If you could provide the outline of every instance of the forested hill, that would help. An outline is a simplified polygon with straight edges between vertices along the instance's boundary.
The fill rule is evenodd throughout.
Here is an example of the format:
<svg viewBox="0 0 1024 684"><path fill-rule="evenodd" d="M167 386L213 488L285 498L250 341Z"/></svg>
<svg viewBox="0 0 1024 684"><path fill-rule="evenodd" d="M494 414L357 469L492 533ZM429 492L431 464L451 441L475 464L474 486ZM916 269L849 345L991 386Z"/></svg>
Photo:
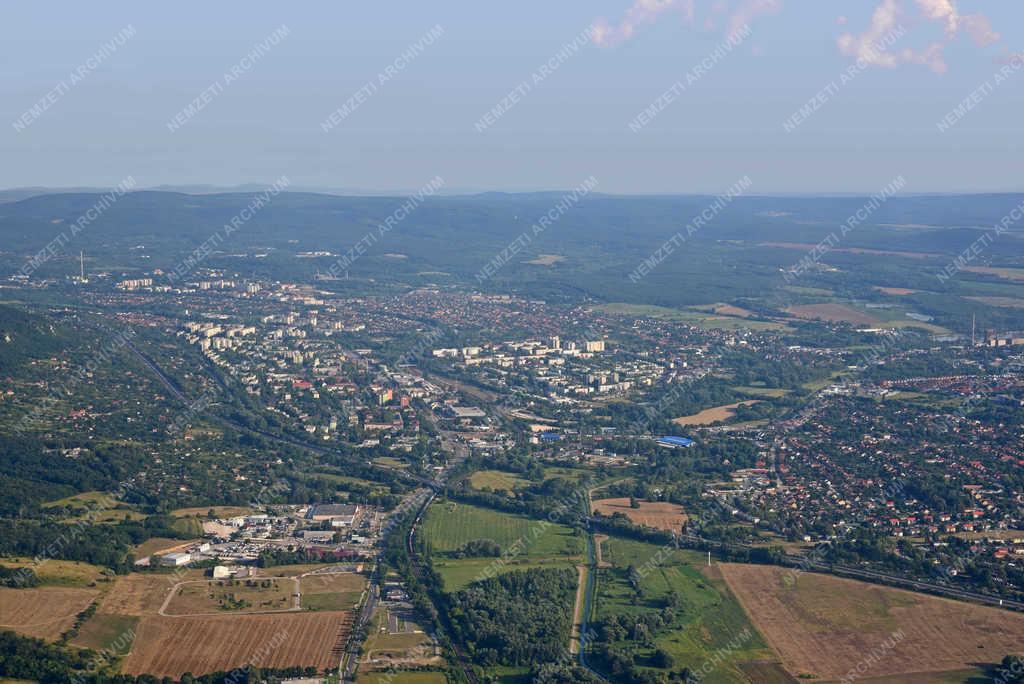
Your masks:
<svg viewBox="0 0 1024 684"><path fill-rule="evenodd" d="M965 230L988 229L1024 200L1024 194L981 195L895 196L882 203L854 233L844 237L852 247L959 252L963 246L958 234ZM352 197L286 192L274 197L233 238L240 245L282 246L290 244L299 249L346 249L400 206L407 197ZM403 238L428 252L445 251L454 236L472 250L504 245L560 202L562 192L429 197L401 222ZM169 242L204 239L247 205L257 193L190 195L171 192L137 191L118 198L77 237L85 249L94 249L120 240ZM663 239L682 228L716 199L711 196L611 196L599 194L600 185L553 222L559 235L550 237L553 246L599 244L611 249L617 245ZM694 239L817 241L870 201L868 196L798 198L741 196L729 203ZM0 236L8 250L40 250L61 230L77 220L104 196L100 193L65 193L42 195L0 205ZM1010 226L1010 234L1024 235L1024 225Z"/></svg>
<svg viewBox="0 0 1024 684"><path fill-rule="evenodd" d="M69 332L50 321L28 313L23 310L0 304L0 377L19 371L29 359L48 356L62 350L69 338Z"/></svg>
<svg viewBox="0 0 1024 684"><path fill-rule="evenodd" d="M948 296L1007 295L997 287L967 288L968 280L994 282L992 274L961 274L955 281L941 282L934 276L1024 201L1024 195L894 196L865 212L870 197L813 198L740 196L729 202L706 196L629 197L601 195L599 186L569 202L563 193L501 194L426 197L409 210L396 213L408 197L352 197L284 192L274 197L229 235L222 228L257 196L250 193L199 195L149 191L132 192L112 201L72 236L70 227L105 197L99 194L71 193L38 196L0 205L0 272L17 273L38 252L56 240L56 254L31 271L34 277L63 278L78 271L78 251L85 251L87 271L110 270L121 276L170 269L205 244L203 265L250 277L310 282L318 273L348 276L348 282L323 282L325 288L356 293L392 288L461 285L546 299L562 298L677 306L752 300L777 308L794 302L782 273L827 240L827 269L809 275L800 285L859 296L875 285L904 287L939 295L937 300L917 302L918 309L932 316L953 315L941 306ZM1010 226L977 264L1012 267L1024 264L1024 222ZM654 265L640 278L630 278L645 261ZM863 219L844 232L841 226L859 212ZM400 218L384 231L380 226L390 215ZM538 231L538 221L547 214L551 222ZM703 213L702 225L692 223Z"/></svg>

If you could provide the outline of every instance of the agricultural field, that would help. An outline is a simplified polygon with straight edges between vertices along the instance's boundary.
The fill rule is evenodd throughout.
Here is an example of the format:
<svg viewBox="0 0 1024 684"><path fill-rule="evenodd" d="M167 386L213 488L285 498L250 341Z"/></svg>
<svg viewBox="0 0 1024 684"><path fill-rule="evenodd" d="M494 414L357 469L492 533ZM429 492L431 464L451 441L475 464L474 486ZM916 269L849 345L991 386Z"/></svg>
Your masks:
<svg viewBox="0 0 1024 684"><path fill-rule="evenodd" d="M752 405L759 403L759 400L746 400L740 402L709 408L692 415L675 418L672 423L687 426L695 426L710 425L722 421L726 421L735 416L735 409L740 406Z"/></svg>
<svg viewBox="0 0 1024 684"><path fill-rule="evenodd" d="M784 330L786 326L775 321L750 320L746 317L752 312L727 305L715 305L710 308L704 307L696 307L688 309L677 309L655 305L620 303L609 303L593 307L597 311L607 313L676 321L711 329L735 330L740 329L765 330Z"/></svg>
<svg viewBox="0 0 1024 684"><path fill-rule="evenodd" d="M180 517L175 519L172 525L173 529L177 532L197 538L202 537L203 533L202 522L198 517Z"/></svg>
<svg viewBox="0 0 1024 684"><path fill-rule="evenodd" d="M77 515L62 518L62 522L69 523L86 521L92 524L118 523L126 519L137 521L147 519L147 515L134 510L129 505L119 501L108 493L99 491L90 491L77 494L64 498L43 503L42 507L48 509L67 508L81 512Z"/></svg>
<svg viewBox="0 0 1024 684"><path fill-rule="evenodd" d="M778 652L787 670L795 676L840 680L873 649L882 649L885 642L893 643L863 676L908 682L907 673L959 673L979 663L997 663L1005 654L1024 652L1024 615L826 575L804 573L787 582L789 570L773 566L726 564L716 566L769 644Z"/></svg>
<svg viewBox="0 0 1024 684"><path fill-rule="evenodd" d="M729 304L721 303L711 305L691 307L695 310L708 312L720 315L743 318L747 318L755 315L754 312L744 308Z"/></svg>
<svg viewBox="0 0 1024 684"><path fill-rule="evenodd" d="M360 601L366 586L366 579L361 575L353 573L321 573L323 574L307 575L299 579L301 591L301 608L305 610L345 610L354 608Z"/></svg>
<svg viewBox="0 0 1024 684"><path fill-rule="evenodd" d="M1000 278L1016 281L1024 281L1024 269L1020 268L1002 267L965 266L963 270L975 273L998 276Z"/></svg>
<svg viewBox="0 0 1024 684"><path fill-rule="evenodd" d="M137 558L141 558L155 554L171 552L176 549L183 548L199 540L185 540L163 537L153 537L133 547L133 553Z"/></svg>
<svg viewBox="0 0 1024 684"><path fill-rule="evenodd" d="M838 303L823 303L819 304L796 305L789 307L786 311L796 317L804 319L818 319L833 322L847 322L857 326L867 326L876 327L882 324L881 319L847 305Z"/></svg>
<svg viewBox="0 0 1024 684"><path fill-rule="evenodd" d="M511 492L519 488L527 485L528 481L508 472L496 470L481 470L473 473L470 478L470 485L476 489L481 489L488 488L494 491L505 490Z"/></svg>
<svg viewBox="0 0 1024 684"><path fill-rule="evenodd" d="M760 636L725 583L706 573L705 560L701 554L615 537L602 540L602 558L610 567L599 569L593 619L598 622L611 615L663 614L671 592L678 597L677 619L673 626L657 632L653 637L654 648L637 645L637 662L646 662L657 647L669 653L676 663L698 670L721 651L723 663L709 670L701 682L748 682L744 672L754 670L770 672L777 668L778 659ZM629 567L637 568L638 594L630 578ZM759 678L755 681L774 681L768 678Z"/></svg>
<svg viewBox="0 0 1024 684"><path fill-rule="evenodd" d="M754 396L773 398L779 398L787 395L789 390L778 388L773 388L754 386L735 386L730 389L746 394Z"/></svg>
<svg viewBox="0 0 1024 684"><path fill-rule="evenodd" d="M0 588L0 630L7 630L47 640L55 640L74 624L76 615L87 608L100 595L98 590L64 587L39 587L27 589L16 589Z"/></svg>
<svg viewBox="0 0 1024 684"><path fill-rule="evenodd" d="M57 500L46 502L40 505L44 508L50 508L66 506L81 508L98 508L107 509L117 501L109 494L99 491L89 491L80 493Z"/></svg>
<svg viewBox="0 0 1024 684"><path fill-rule="evenodd" d="M409 467L409 463L400 459L388 456L382 456L377 458L373 459L373 463L380 466L384 466L390 468L403 469Z"/></svg>
<svg viewBox="0 0 1024 684"><path fill-rule="evenodd" d="M313 473L318 477L340 485L355 485L369 488L376 491L388 491L388 487L382 483L341 474L332 471L324 470L318 470Z"/></svg>
<svg viewBox="0 0 1024 684"><path fill-rule="evenodd" d="M616 513L621 513L627 516L631 522L653 528L676 533L680 531L687 518L682 506L668 502L658 502L638 501L638 508L632 508L629 497L596 500L592 503L593 511L606 516L611 516Z"/></svg>
<svg viewBox="0 0 1024 684"><path fill-rule="evenodd" d="M134 616L106 614L96 613L80 629L78 635L70 641L73 645L125 656L131 649L137 629L139 618Z"/></svg>
<svg viewBox="0 0 1024 684"><path fill-rule="evenodd" d="M502 572L542 566L555 567L568 567L582 555L583 539L564 526L548 522L450 501L439 501L431 506L425 518L420 532L430 545L434 555L434 567L442 575L446 591L455 591L475 580L487 576L487 572ZM503 557L453 558L453 553L459 550L468 542L482 539L492 540L501 547Z"/></svg>
<svg viewBox="0 0 1024 684"><path fill-rule="evenodd" d="M74 561L55 559L48 559L36 565L31 558L23 558L13 557L0 560L0 566L11 568L31 567L41 585L50 586L92 587L99 583L112 581L114 576L112 571L80 561Z"/></svg>
<svg viewBox="0 0 1024 684"><path fill-rule="evenodd" d="M1024 308L1024 299L1014 297L1002 296L979 296L975 297L965 297L966 300L977 301L992 306L1010 308Z"/></svg>
<svg viewBox="0 0 1024 684"><path fill-rule="evenodd" d="M875 255L896 256L919 259L924 259L939 256L938 254L929 252L903 251L850 247L833 247L830 251L838 253L864 254ZM761 242L758 246L773 247L806 251L814 249L817 245L809 243L787 242Z"/></svg>
<svg viewBox="0 0 1024 684"><path fill-rule="evenodd" d="M242 580L228 579L183 582L177 585L172 596L162 610L162 614L174 616L214 614L218 612L230 612L245 613L289 610L295 608L293 596L298 590L298 580L268 577Z"/></svg>
<svg viewBox="0 0 1024 684"><path fill-rule="evenodd" d="M122 672L136 675L146 673L161 677L167 676L178 679L186 672L197 674L218 671L227 671L250 663L259 667L314 666L319 670L337 666L354 618L353 612L323 612L285 613L274 615L232 615L201 617L181 617L147 616L140 621L134 647L122 665Z"/></svg>
<svg viewBox="0 0 1024 684"><path fill-rule="evenodd" d="M98 596L96 613L82 625L72 645L127 653L123 672L178 676L184 672L202 673L244 665L255 653L263 665L337 666L341 654L333 651L346 637L354 619L354 607L366 586L365 576L355 573L326 573L297 577L301 574L330 567L323 564L308 564L269 569L275 576L257 577L252 580L209 580L201 569L189 569L179 575L164 573L133 573L117 577L103 592L59 588L54 591L84 592L72 610L64 598L33 602L41 606L64 606L60 627L48 626L53 638L74 621L74 615ZM296 609L294 593L301 587L304 611ZM22 622L28 622L30 600L24 601ZM40 590L16 590L28 597ZM284 611L273 614L257 614L266 611ZM10 601L0 601L5 609Z"/></svg>
<svg viewBox="0 0 1024 684"><path fill-rule="evenodd" d="M202 571L190 570L184 575L174 575L150 573L135 573L119 576L111 590L107 592L99 602L98 614L107 614L137 616L157 614L176 582L192 579L201 579Z"/></svg>
<svg viewBox="0 0 1024 684"><path fill-rule="evenodd" d="M210 511L213 511L215 518L226 518L245 515L253 512L249 507L235 506L209 506L207 507L194 507L177 509L170 512L171 517L192 517L207 518Z"/></svg>
<svg viewBox="0 0 1024 684"><path fill-rule="evenodd" d="M558 466L544 467L544 479L560 478L574 482L578 482L587 476L592 474L592 472L582 468L571 468Z"/></svg>

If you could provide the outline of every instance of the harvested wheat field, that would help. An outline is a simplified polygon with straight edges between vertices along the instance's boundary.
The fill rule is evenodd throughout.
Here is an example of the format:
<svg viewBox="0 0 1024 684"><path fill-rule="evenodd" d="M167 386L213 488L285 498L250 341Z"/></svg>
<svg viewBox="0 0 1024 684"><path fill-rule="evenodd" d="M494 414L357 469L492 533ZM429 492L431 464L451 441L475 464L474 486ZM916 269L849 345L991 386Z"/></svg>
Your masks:
<svg viewBox="0 0 1024 684"><path fill-rule="evenodd" d="M176 582L182 581L188 578L188 574L178 575L132 573L118 577L115 585L100 601L98 612L119 615L156 615ZM193 575L197 571L190 571ZM197 572L202 576L202 571Z"/></svg>
<svg viewBox="0 0 1024 684"><path fill-rule="evenodd" d="M317 612L271 615L240 615L205 617L145 617L140 621L134 648L123 664L122 671L128 674L150 673L158 677L168 676L177 679L187 671L196 675L218 671L226 671L250 664L261 667L315 666L319 670L337 666L354 618L353 611L340 612Z"/></svg>
<svg viewBox="0 0 1024 684"><path fill-rule="evenodd" d="M10 630L26 635L49 640L56 639L75 623L75 616L89 606L92 601L99 595L99 591L79 588L43 587L44 588L20 589L0 588L0 630Z"/></svg>
<svg viewBox="0 0 1024 684"><path fill-rule="evenodd" d="M735 409L740 406L757 404L761 400L746 400L740 402L709 408L692 415L675 418L672 423L687 426L709 425L732 418L735 414Z"/></svg>
<svg viewBox="0 0 1024 684"><path fill-rule="evenodd" d="M729 304L722 303L712 305L691 307L695 310L709 312L719 315L746 318L753 316L754 312L744 308Z"/></svg>
<svg viewBox="0 0 1024 684"><path fill-rule="evenodd" d="M628 497L597 500L592 503L593 511L609 517L616 513L623 513L634 523L657 529L673 532L679 532L687 517L681 506L668 502L651 502L639 501L639 508L632 508Z"/></svg>
<svg viewBox="0 0 1024 684"><path fill-rule="evenodd" d="M1000 661L1006 654L1024 652L1024 615L1005 611L822 574L803 573L790 582L791 570L781 567L727 563L716 566L762 635L778 654L791 674L838 681L854 669L857 679L889 677L911 673L943 672L970 669L972 664ZM865 661L873 652L877 655L868 666Z"/></svg>
<svg viewBox="0 0 1024 684"><path fill-rule="evenodd" d="M846 322L856 325L879 326L883 321L867 313L858 310L846 305L837 303L814 304L791 306L785 311L798 318L805 319L818 319L833 322Z"/></svg>

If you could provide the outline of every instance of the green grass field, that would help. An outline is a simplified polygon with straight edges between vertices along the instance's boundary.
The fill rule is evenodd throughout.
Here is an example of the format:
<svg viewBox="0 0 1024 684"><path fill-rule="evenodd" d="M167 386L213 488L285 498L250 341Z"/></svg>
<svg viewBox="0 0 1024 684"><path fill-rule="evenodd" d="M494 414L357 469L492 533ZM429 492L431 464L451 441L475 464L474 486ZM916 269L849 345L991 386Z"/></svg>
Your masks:
<svg viewBox="0 0 1024 684"><path fill-rule="evenodd" d="M579 481L586 476L592 474L592 471L580 468L572 468L553 466L544 469L544 478L548 479L557 477L575 482Z"/></svg>
<svg viewBox="0 0 1024 684"><path fill-rule="evenodd" d="M98 582L110 581L113 576L113 572L85 562L53 559L48 559L36 565L31 558L23 557L0 558L0 565L12 568L31 567L42 585L53 586L86 587Z"/></svg>
<svg viewBox="0 0 1024 684"><path fill-rule="evenodd" d="M303 593L300 599L301 607L305 610L349 610L355 607L359 602L362 592L325 592L323 593Z"/></svg>
<svg viewBox="0 0 1024 684"><path fill-rule="evenodd" d="M131 648L134 638L139 618L135 616L104 614L95 614L82 626L78 635L72 641L73 645L89 648L99 651L109 649L119 655L125 655Z"/></svg>
<svg viewBox="0 0 1024 684"><path fill-rule="evenodd" d="M722 581L708 577L700 568L705 559L699 553L677 550L659 556L660 546L613 537L603 543L603 559L614 566L599 571L594 617L598 621L611 614L638 614L650 611L663 612L669 592L674 591L681 599L676 627L658 632L654 639L655 645L671 654L677 664L698 669L722 648L727 653L725 664L715 667L702 682L747 682L738 664L758 660L774 661L775 657L751 624L742 608ZM641 571L639 597L630 584L627 569L631 565ZM653 653L653 649L640 647L636 653L641 663Z"/></svg>
<svg viewBox="0 0 1024 684"><path fill-rule="evenodd" d="M478 489L488 488L495 491L504 490L511 492L520 487L527 485L528 481L511 473L497 470L481 470L472 474L470 478L470 483L473 488Z"/></svg>
<svg viewBox="0 0 1024 684"><path fill-rule="evenodd" d="M239 506L207 506L205 507L200 507L182 508L171 511L170 515L173 517L197 517L205 519L210 511L212 510L217 518L226 518L244 515L253 512L251 508Z"/></svg>
<svg viewBox="0 0 1024 684"><path fill-rule="evenodd" d="M61 499L47 502L40 505L45 508L62 506L89 507L95 507L108 508L117 501L110 495L104 492L96 491L84 492Z"/></svg>
<svg viewBox="0 0 1024 684"><path fill-rule="evenodd" d="M455 591L478 579L487 576L487 572L504 572L531 567L567 567L582 555L583 539L564 526L456 502L441 501L434 504L427 513L420 533L430 545L434 556L434 565L444 580L446 591ZM479 539L491 539L501 547L504 558L451 558L449 554L461 548L468 542Z"/></svg>
<svg viewBox="0 0 1024 684"><path fill-rule="evenodd" d="M447 677L442 672L399 672L395 673L385 672L360 674L357 679L357 684L447 684Z"/></svg>
<svg viewBox="0 0 1024 684"><path fill-rule="evenodd" d="M789 393L789 390L778 388L773 388L749 386L735 386L730 388L742 393L754 396L774 398L782 397Z"/></svg>
<svg viewBox="0 0 1024 684"><path fill-rule="evenodd" d="M699 326L708 329L734 330L739 329L764 330L785 330L788 326L772 321L751 320L726 315L710 313L693 308L685 309L676 309L654 305L613 302L592 307L598 311L613 314L619 314L681 322Z"/></svg>
<svg viewBox="0 0 1024 684"><path fill-rule="evenodd" d="M373 462L375 464L392 468L409 468L409 463L400 459L388 456L383 456L374 459Z"/></svg>
<svg viewBox="0 0 1024 684"><path fill-rule="evenodd" d="M173 529L183 534L195 537L201 537L203 533L202 523L200 519L193 517L184 517L175 519L172 525Z"/></svg>

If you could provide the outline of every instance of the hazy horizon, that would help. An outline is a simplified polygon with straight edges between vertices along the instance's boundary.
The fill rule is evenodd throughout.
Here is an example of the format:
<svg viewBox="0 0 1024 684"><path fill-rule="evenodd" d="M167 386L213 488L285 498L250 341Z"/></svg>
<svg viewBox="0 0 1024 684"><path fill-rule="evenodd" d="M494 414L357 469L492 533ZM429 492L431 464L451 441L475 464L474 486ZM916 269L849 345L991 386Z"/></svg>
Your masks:
<svg viewBox="0 0 1024 684"><path fill-rule="evenodd" d="M1021 103L1022 7L932 0L864 0L838 8L805 0L737 0L715 3L686 0L605 0L552 7L535 3L483 8L460 1L425 7L250 4L244 14L216 5L66 7L60 24L35 6L9 8L10 35L3 45L0 149L6 154L0 187L113 186L130 174L140 186L259 183L287 174L294 186L353 189L371 194L408 192L437 175L462 192L561 190L593 175L609 194L715 194L748 174L762 194L871 193L902 173L907 192L967 193L1020 191L1021 137L1012 135Z"/></svg>

